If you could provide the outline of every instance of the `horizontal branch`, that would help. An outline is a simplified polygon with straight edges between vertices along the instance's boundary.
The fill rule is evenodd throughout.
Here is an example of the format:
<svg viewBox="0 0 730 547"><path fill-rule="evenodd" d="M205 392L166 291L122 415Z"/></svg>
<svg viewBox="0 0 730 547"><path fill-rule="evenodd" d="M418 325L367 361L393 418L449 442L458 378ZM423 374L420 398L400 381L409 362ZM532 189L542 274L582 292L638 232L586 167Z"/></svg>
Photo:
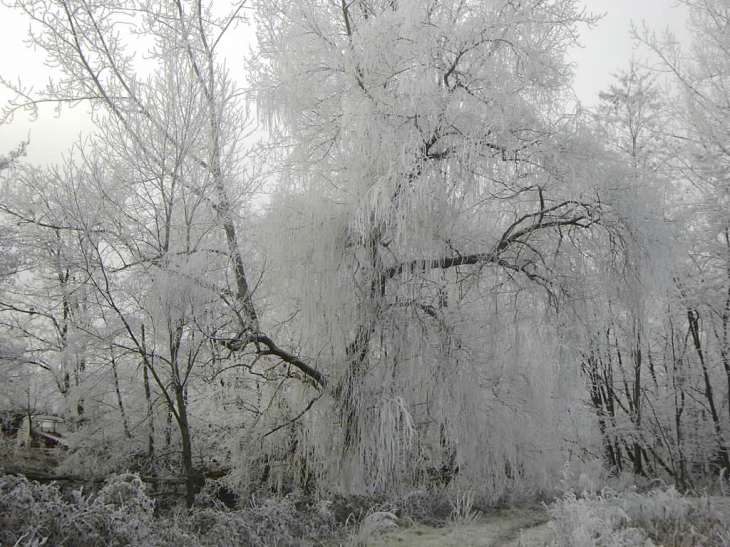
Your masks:
<svg viewBox="0 0 730 547"><path fill-rule="evenodd" d="M273 356L278 358L283 362L292 365L300 371L319 388L326 388L328 383L324 375L295 354L281 348L268 336L262 333L244 333L233 339L214 339L218 344L233 352L238 352L243 350L249 345L253 344L257 347L255 353L259 356Z"/></svg>
<svg viewBox="0 0 730 547"><path fill-rule="evenodd" d="M389 279L406 272L422 272L434 269L448 269L453 267L491 263L499 265L525 274L529 278L543 282L547 280L528 271L518 265L506 261L500 257L510 246L520 243L522 239L533 233L550 228L566 227L573 226L583 228L589 228L594 222L589 213L590 209L588 205L571 201L567 201L533 213L527 214L518 219L507 228L498 242L492 250L480 253L428 259L418 259L402 263L386 269L382 275L384 279ZM544 217L567 206L581 206L585 211L573 216L546 218ZM540 220L520 229L517 228L527 220L536 218Z"/></svg>

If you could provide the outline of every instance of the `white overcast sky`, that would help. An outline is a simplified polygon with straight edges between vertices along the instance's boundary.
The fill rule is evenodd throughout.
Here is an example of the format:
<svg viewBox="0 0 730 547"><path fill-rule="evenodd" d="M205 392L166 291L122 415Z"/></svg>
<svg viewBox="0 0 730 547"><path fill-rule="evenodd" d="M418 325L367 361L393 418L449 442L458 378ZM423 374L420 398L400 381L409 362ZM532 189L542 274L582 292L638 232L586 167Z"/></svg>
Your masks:
<svg viewBox="0 0 730 547"><path fill-rule="evenodd" d="M626 67L633 51L629 33L632 20L639 27L644 21L650 27L660 32L668 28L680 36L684 35L685 8L677 6L677 0L582 0L588 12L606 15L592 30L582 29L581 48L572 51L570 59L575 65L575 88L578 99L586 106L593 105L599 91L604 90L611 81L611 75ZM51 108L42 110L39 119L32 123L21 113L11 124L0 126L0 154L5 154L22 140L31 138L28 161L35 163L58 162L72 142L90 128L85 108L80 106L57 117ZM23 42L29 23L19 14L0 3L0 76L13 81L20 77L26 83L41 87L48 77L48 71L43 64L42 53L28 49ZM0 104L4 104L9 95L0 89ZM646 55L639 50L636 54L639 58Z"/></svg>

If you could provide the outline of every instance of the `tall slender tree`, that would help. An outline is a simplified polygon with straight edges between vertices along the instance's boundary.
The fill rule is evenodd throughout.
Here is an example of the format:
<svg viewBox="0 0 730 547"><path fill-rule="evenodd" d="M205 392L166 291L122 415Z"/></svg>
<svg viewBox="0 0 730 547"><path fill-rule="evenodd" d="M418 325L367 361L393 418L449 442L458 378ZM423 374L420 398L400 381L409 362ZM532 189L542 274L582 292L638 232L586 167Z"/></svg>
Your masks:
<svg viewBox="0 0 730 547"><path fill-rule="evenodd" d="M85 326L88 334L113 347L109 362L116 367L119 352L139 357L146 380L151 378L175 421L181 444L181 460L188 506L194 502L193 442L189 414L189 385L216 353L229 351L233 339L241 350L260 330L240 246L240 212L251 183L241 159L240 138L247 126L237 90L216 57L222 35L235 25L243 5L220 17L199 1L183 2L92 3L72 0L59 2L33 1L16 3L33 21L33 40L63 73L42 92L32 97L19 88L14 108L32 106L44 101L89 102L100 132L92 146L80 147L65 172L45 178L58 194L41 203L7 203L4 211L18 222L30 224L74 242L74 269L83 272L82 286L94 294L97 320ZM136 59L132 40L146 39L149 47L143 63ZM59 212L51 222L38 214L46 202ZM32 179L27 175L19 180L28 187Z"/></svg>
<svg viewBox="0 0 730 547"><path fill-rule="evenodd" d="M730 8L724 0L682 1L689 10L688 25L693 41L685 52L671 33L660 36L648 31L637 36L658 58L662 68L671 75L676 90L673 114L682 126L674 135L676 154L674 164L678 186L686 196L691 196L696 205L676 214L687 226L687 262L683 273L677 280L685 308L686 326L693 354L691 363L697 371L698 384L697 390L702 396L705 413L710 419L709 429L714 447L710 450L714 465L730 470L730 422L721 410L730 392L730 363L727 359L730 292L727 200L728 190L727 177L730 118L727 114L730 40L726 31L730 20Z"/></svg>

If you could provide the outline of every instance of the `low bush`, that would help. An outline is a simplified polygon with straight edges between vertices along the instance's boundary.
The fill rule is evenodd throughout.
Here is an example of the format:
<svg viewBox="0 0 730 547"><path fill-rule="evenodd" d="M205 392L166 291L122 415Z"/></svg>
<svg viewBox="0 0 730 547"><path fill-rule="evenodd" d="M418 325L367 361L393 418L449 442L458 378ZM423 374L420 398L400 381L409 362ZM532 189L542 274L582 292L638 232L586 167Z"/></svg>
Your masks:
<svg viewBox="0 0 730 547"><path fill-rule="evenodd" d="M585 491L579 496L571 491L567 492L551 506L550 512L553 520L550 524L553 538L551 545L558 547L646 547L652 545L662 545L666 547L727 547L730 543L730 498L693 497L681 495L672 486L643 493L630 489L620 493L606 488L600 492Z"/></svg>
<svg viewBox="0 0 730 547"><path fill-rule="evenodd" d="M279 500L268 500L239 511L230 511L221 504L203 503L189 511L179 510L155 517L155 502L147 495L145 486L136 474L120 474L108 479L98 493L87 495L80 489L64 494L57 484L40 484L20 476L0 475L0 545L27 547L70 545L77 547L115 546L144 547L262 547L270 545L305 546L317 544L335 533L335 520L326 503L291 495Z"/></svg>
<svg viewBox="0 0 730 547"><path fill-rule="evenodd" d="M106 482L98 494L85 496L81 488L64 496L56 483L43 485L20 476L0 476L0 544L17 546L58 545L72 545L80 547L102 545L154 545L153 515L154 503L145 495L143 482L135 475L126 474L113 477Z"/></svg>

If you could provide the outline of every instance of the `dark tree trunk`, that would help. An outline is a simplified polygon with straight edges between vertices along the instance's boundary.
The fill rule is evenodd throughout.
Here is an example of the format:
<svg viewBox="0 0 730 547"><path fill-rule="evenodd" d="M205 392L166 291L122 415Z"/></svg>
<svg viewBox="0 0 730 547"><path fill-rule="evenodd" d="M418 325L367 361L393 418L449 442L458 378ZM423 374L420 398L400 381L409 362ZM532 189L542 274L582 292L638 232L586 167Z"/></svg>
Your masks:
<svg viewBox="0 0 730 547"><path fill-rule="evenodd" d="M195 480L192 457L192 449L191 438L187 414L187 405L183 386L177 385L175 388L175 395L177 407L177 421L181 437L182 453L182 465L185 483L185 502L187 507L190 508L194 505L195 491Z"/></svg>
<svg viewBox="0 0 730 547"><path fill-rule="evenodd" d="M687 311L688 324L693 344L702 368L704 383L704 394L708 404L717 439L719 452L718 456L722 466L726 471L730 471L730 457L724 441L717 407L714 398L714 394L704 353L702 346L699 318L699 312L691 309Z"/></svg>

